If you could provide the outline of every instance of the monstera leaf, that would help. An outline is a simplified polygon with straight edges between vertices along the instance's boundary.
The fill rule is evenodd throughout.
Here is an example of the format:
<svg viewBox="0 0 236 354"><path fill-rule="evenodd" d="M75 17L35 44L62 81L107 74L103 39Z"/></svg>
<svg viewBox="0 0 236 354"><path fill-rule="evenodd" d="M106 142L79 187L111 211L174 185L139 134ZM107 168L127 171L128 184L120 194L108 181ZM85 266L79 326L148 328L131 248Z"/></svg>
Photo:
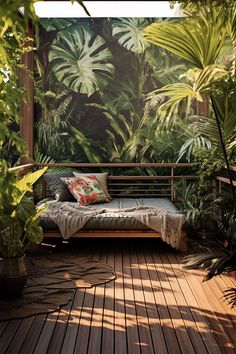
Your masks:
<svg viewBox="0 0 236 354"><path fill-rule="evenodd" d="M113 65L109 62L112 56L110 51L105 46L104 40L99 36L94 36L90 30L81 26L78 28L74 28L70 30L61 31L53 42L49 55L49 60L52 66L52 68L58 80L71 90L91 96L95 91L102 90L109 82L113 78L114 69Z"/></svg>
<svg viewBox="0 0 236 354"><path fill-rule="evenodd" d="M67 18L41 18L39 21L39 22L44 28L47 32L52 31L65 29L66 28L77 22L77 19Z"/></svg>
<svg viewBox="0 0 236 354"><path fill-rule="evenodd" d="M112 35L118 40L119 44L128 50L138 54L142 54L149 45L148 41L144 37L144 28L148 25L148 21L143 18L123 18L121 19L116 19L112 21Z"/></svg>

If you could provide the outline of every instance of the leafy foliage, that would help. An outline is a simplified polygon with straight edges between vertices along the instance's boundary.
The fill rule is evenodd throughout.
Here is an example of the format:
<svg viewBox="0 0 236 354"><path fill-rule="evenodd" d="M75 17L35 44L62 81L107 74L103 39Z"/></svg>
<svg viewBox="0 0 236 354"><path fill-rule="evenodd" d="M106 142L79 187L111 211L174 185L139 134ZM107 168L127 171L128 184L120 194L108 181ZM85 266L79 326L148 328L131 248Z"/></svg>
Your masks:
<svg viewBox="0 0 236 354"><path fill-rule="evenodd" d="M67 87L76 92L80 92L90 96L96 91L104 88L112 78L114 73L114 66L109 62L111 58L111 53L105 46L104 40L99 36L94 36L90 30L84 27L79 27L69 31L61 31L53 42L49 56L49 60L52 66L54 72L58 80L62 82Z"/></svg>
<svg viewBox="0 0 236 354"><path fill-rule="evenodd" d="M47 32L59 30L62 30L76 23L77 21L76 19L66 18L41 18L40 21L40 23Z"/></svg>
<svg viewBox="0 0 236 354"><path fill-rule="evenodd" d="M149 41L178 55L188 61L195 66L186 73L186 83L175 83L164 87L154 93L158 97L168 97L167 101L161 104L159 108L158 114L161 120L165 120L165 124L168 128L175 122L177 114L182 110L182 112L195 103L202 102L208 96L208 101L209 111L212 112L216 123L216 129L221 147L223 159L226 164L231 186L233 198L233 205L234 213L236 213L236 197L229 165L230 154L227 147L234 149L235 141L235 115L236 111L235 102L232 98L235 92L235 75L232 76L232 72L235 72L235 63L228 63L233 66L227 68L223 65L218 63L226 42L230 37L231 41L232 51L235 52L235 43L232 39L235 32L235 23L236 13L235 6L230 7L226 13L219 7L214 8L210 5L209 7L204 7L192 18L188 18L180 23L164 24L153 24L146 29L146 37ZM234 129L228 130L229 125ZM215 135L212 128L210 132ZM151 97L153 100L153 92Z"/></svg>
<svg viewBox="0 0 236 354"><path fill-rule="evenodd" d="M181 210L186 216L189 226L196 230L207 229L212 227L212 223L214 211L214 202L212 193L202 193L203 191L198 183L194 183L187 185L185 182L184 185L177 187L178 195L182 195L179 199L181 204Z"/></svg>
<svg viewBox="0 0 236 354"><path fill-rule="evenodd" d="M43 232L41 226L39 226L39 217L46 207L42 206L37 209L32 199L28 196L30 191L32 194L32 186L42 175L48 169L46 168L30 173L19 179L16 178L13 172L9 171L5 164L5 169L1 171L0 181L0 185L5 188L3 193L1 193L0 204L0 228L4 231L0 235L0 253L2 257L7 258L16 257L23 254L25 245L28 241L39 243L43 240ZM9 237L7 237L8 231L9 233ZM13 227L14 232L11 231Z"/></svg>
<svg viewBox="0 0 236 354"><path fill-rule="evenodd" d="M144 37L150 42L168 50L177 55L183 58L197 67L200 68L216 63L217 58L223 46L226 34L225 27L223 24L224 19L219 14L217 11L209 11L205 8L203 8L201 13L193 17L188 18L181 22L171 23L153 23L145 29L145 33Z"/></svg>
<svg viewBox="0 0 236 354"><path fill-rule="evenodd" d="M149 44L144 37L144 33L143 32L144 28L148 25L147 19L141 18L123 18L117 19L112 20L112 33L114 37L118 40L119 44L128 50L138 54L144 53Z"/></svg>

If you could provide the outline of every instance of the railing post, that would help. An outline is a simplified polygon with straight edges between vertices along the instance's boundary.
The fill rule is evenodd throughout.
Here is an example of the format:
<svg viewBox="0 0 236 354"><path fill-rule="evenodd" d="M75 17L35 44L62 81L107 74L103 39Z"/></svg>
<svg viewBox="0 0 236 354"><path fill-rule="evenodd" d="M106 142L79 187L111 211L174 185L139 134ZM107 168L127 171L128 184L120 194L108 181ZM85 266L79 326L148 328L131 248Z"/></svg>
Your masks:
<svg viewBox="0 0 236 354"><path fill-rule="evenodd" d="M173 202L175 198L174 183L174 178L173 180L174 174L174 168L172 165L171 170L171 178L172 176L171 181L171 201Z"/></svg>

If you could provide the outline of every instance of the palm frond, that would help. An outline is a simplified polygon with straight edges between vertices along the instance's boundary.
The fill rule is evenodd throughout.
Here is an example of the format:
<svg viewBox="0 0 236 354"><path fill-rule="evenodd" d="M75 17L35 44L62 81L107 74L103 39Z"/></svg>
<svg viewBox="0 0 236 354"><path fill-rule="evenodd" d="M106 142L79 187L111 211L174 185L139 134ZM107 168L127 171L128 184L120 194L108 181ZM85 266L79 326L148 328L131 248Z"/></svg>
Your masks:
<svg viewBox="0 0 236 354"><path fill-rule="evenodd" d="M187 18L180 22L170 23L154 23L148 26L144 31L144 36L146 40L165 49L166 49L191 63L198 68L202 68L215 63L219 55L223 45L226 35L225 27L222 26L224 19L220 14L218 9L212 9L209 11L203 8L199 14L191 18Z"/></svg>

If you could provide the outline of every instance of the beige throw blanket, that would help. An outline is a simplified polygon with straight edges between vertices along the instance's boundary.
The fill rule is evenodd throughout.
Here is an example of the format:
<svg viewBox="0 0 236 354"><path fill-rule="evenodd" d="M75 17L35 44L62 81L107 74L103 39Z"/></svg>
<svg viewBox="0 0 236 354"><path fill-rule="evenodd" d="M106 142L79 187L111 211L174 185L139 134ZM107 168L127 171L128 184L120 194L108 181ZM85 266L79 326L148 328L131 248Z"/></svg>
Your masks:
<svg viewBox="0 0 236 354"><path fill-rule="evenodd" d="M186 236L182 228L186 220L183 214L176 212L171 212L161 208L150 206L140 206L131 208L119 209L111 209L107 208L101 209L96 209L96 207L90 206L81 206L73 203L57 202L55 203L51 203L47 211L42 214L43 217L47 217L54 221L58 226L64 239L67 239L82 228L90 218L97 216L106 217L127 217L136 219L148 227L160 233L162 239L173 247L182 251L186 250Z"/></svg>

